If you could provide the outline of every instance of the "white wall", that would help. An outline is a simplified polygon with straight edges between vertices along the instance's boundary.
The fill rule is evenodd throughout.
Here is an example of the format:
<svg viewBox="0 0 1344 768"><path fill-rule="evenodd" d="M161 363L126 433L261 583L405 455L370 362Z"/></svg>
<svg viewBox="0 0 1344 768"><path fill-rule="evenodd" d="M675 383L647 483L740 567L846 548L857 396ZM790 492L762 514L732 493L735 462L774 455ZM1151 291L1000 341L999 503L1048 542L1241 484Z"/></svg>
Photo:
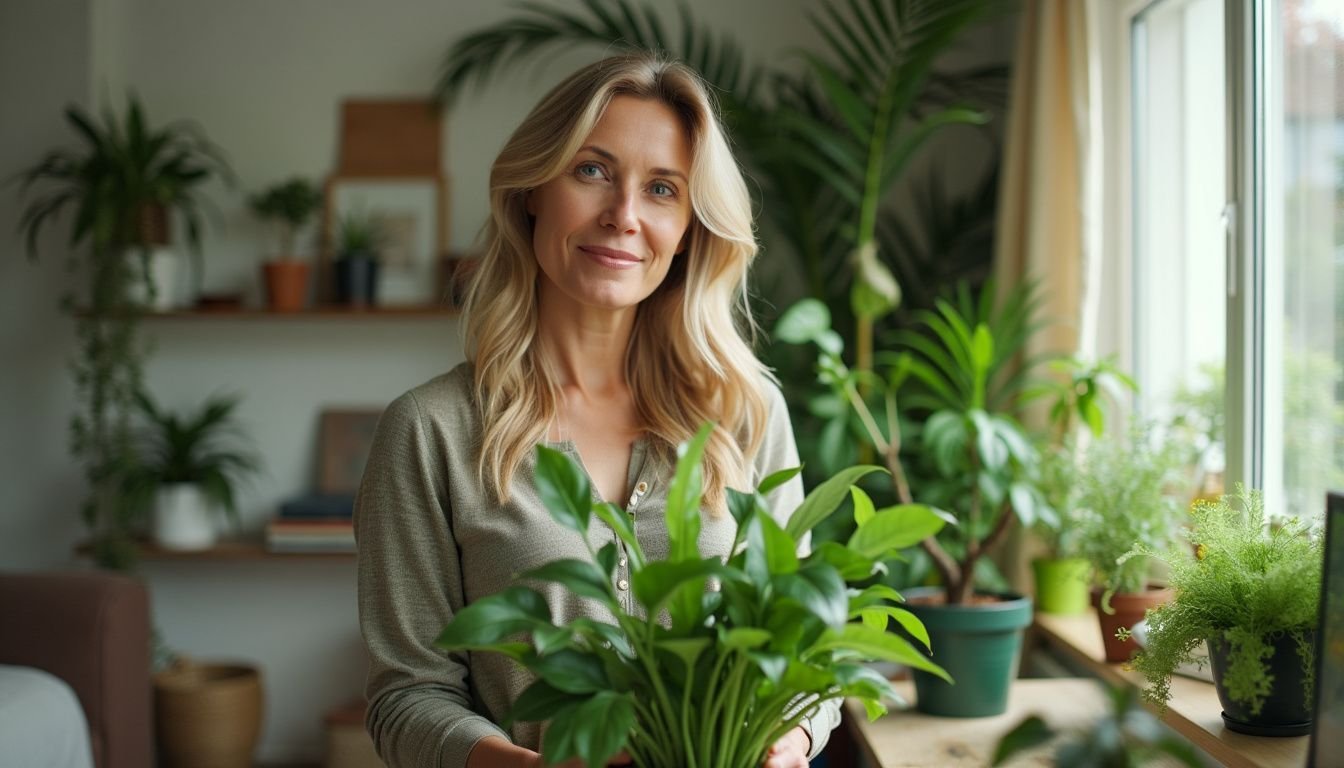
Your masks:
<svg viewBox="0 0 1344 768"><path fill-rule="evenodd" d="M123 105L127 87L135 88L155 125L178 118L196 119L229 156L240 190L210 189L221 216L205 242L206 288L244 291L255 302L263 238L245 212L243 194L295 173L322 179L333 168L339 103L345 97L425 94L434 82L440 53L457 34L503 16L511 6L505 3L423 0L375 3L346 0L244 0L237 2L142 0L8 0L0 3L0 178L8 178L52 147L75 143L60 116L67 102ZM283 498L303 491L311 482L317 413L324 407L383 403L449 366L462 355L451 321L418 319L368 321L181 320L151 322L146 327L157 348L145 371L150 390L170 407L194 406L212 391L242 392L241 418L265 458L267 470L240 498L247 525L256 530ZM156 625L173 649L199 658L238 658L262 665L268 707L259 756L263 761L318 760L322 750L321 713L360 692L365 664L357 631L352 562L149 562L141 568L152 589ZM81 472L68 455L66 425L74 398L66 364L73 351L72 323L57 311L56 300L66 282L60 240L52 238L45 258L30 266L14 233L19 211L13 188L0 188L0 567L29 569L72 565L71 547L82 533L76 510L83 491ZM586 51L556 56L550 64L499 79L489 93L469 96L447 122L445 151L454 202L450 240L454 249L469 246L484 218L487 165L520 117L558 77L593 57ZM773 56L806 42L805 0L693 1L695 16L733 31L753 55Z"/></svg>

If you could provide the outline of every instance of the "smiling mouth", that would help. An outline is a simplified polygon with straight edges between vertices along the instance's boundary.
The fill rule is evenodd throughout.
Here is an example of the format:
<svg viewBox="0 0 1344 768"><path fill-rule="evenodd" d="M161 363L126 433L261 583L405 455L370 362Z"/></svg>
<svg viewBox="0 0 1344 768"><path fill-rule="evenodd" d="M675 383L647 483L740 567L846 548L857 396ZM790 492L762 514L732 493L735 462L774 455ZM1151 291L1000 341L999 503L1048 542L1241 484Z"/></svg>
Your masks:
<svg viewBox="0 0 1344 768"><path fill-rule="evenodd" d="M587 255L593 261L607 268L620 270L634 268L642 263L642 259L626 251L598 246L579 246L579 250Z"/></svg>

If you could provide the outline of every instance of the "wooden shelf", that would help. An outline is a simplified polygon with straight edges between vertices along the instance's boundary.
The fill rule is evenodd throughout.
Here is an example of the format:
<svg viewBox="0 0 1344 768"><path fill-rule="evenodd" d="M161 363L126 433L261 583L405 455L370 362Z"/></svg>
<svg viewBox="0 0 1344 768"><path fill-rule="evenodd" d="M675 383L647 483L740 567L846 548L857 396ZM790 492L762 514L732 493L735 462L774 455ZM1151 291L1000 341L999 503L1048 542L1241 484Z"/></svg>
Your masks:
<svg viewBox="0 0 1344 768"><path fill-rule="evenodd" d="M1175 675L1171 682L1172 699L1162 721L1228 768L1298 768L1306 763L1309 737L1256 737L1229 731L1221 720L1221 707L1212 683ZM1036 615L1033 631L1038 640L1109 684L1142 687L1143 677L1121 665L1105 663L1101 634L1095 612L1090 609L1087 613L1071 616Z"/></svg>
<svg viewBox="0 0 1344 768"><path fill-rule="evenodd" d="M151 562L182 561L212 561L216 562L293 560L298 561L336 560L354 560L354 552L275 552L268 550L261 540L232 540L220 542L208 550L186 551L164 549L150 542L142 542L138 548L138 556L142 561ZM91 552L87 544L80 544L76 550L79 555L87 555Z"/></svg>
<svg viewBox="0 0 1344 768"><path fill-rule="evenodd" d="M461 312L456 308L444 306L429 305L425 306L383 306L360 309L345 307L319 307L296 312L278 312L263 308L210 309L206 310L188 309L145 313L142 317L149 321L173 320L204 321L301 321L384 320L430 318L449 318L458 316Z"/></svg>

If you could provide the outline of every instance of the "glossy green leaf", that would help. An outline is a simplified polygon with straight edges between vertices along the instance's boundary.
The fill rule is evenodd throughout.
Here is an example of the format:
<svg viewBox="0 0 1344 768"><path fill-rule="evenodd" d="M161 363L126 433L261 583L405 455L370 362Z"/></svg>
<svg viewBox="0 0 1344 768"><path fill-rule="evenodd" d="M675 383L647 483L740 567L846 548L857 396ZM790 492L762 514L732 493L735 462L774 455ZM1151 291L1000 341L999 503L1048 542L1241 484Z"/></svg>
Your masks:
<svg viewBox="0 0 1344 768"><path fill-rule="evenodd" d="M557 763L581 755L587 768L602 768L626 743L635 721L633 705L629 695L603 691L595 694L580 704L559 710L555 713L543 742L543 757L547 764Z"/></svg>
<svg viewBox="0 0 1344 768"><path fill-rule="evenodd" d="M864 657L899 663L929 672L948 682L954 682L946 672L903 638L891 633L872 629L859 624L846 624L842 631L825 638L814 647L813 652L825 650L842 650L854 652Z"/></svg>
<svg viewBox="0 0 1344 768"><path fill-rule="evenodd" d="M779 575L774 578L775 587L778 593L795 599L811 613L827 625L837 629L846 623L848 616L848 596L844 582L833 568L823 563L812 563L806 568L799 569L797 573Z"/></svg>
<svg viewBox="0 0 1344 768"><path fill-rule="evenodd" d="M608 502L594 502L591 509L593 514L609 527L625 545L634 569L638 569L642 567L646 559L627 513L619 507Z"/></svg>
<svg viewBox="0 0 1344 768"><path fill-rule="evenodd" d="M548 655L534 657L528 666L533 672L559 690L575 694L592 693L607 690L610 684L599 657L576 650L566 649Z"/></svg>
<svg viewBox="0 0 1344 768"><path fill-rule="evenodd" d="M695 637L691 638L674 638L655 641L655 647L673 655L682 665L678 675L684 680L691 677L697 660L711 646L711 638L705 637Z"/></svg>
<svg viewBox="0 0 1344 768"><path fill-rule="evenodd" d="M996 746L991 765L999 766L1018 753L1048 742L1057 734L1038 715L1030 715L1002 737Z"/></svg>
<svg viewBox="0 0 1344 768"><path fill-rule="evenodd" d="M946 525L946 520L927 505L917 504L906 504L886 508L878 512L864 525L855 530L848 543L848 548L870 559L880 559L892 552L917 544L924 539L938 533Z"/></svg>
<svg viewBox="0 0 1344 768"><path fill-rule="evenodd" d="M550 625L536 625L532 632L532 639L533 647L536 653L543 655L555 652L570 645L572 638L572 633L569 628Z"/></svg>
<svg viewBox="0 0 1344 768"><path fill-rule="evenodd" d="M539 444L536 450L536 484L541 499L554 519L566 528L586 535L592 501L591 485L585 472L567 454Z"/></svg>
<svg viewBox="0 0 1344 768"><path fill-rule="evenodd" d="M651 614L655 614L673 591L684 584L693 584L702 591L706 579L721 572L725 568L717 558L709 558L702 560L673 562L669 561L656 561L649 564L631 577L634 596Z"/></svg>
<svg viewBox="0 0 1344 768"><path fill-rule="evenodd" d="M577 594L596 599L609 606L617 606L611 595L611 587L607 577L597 565L591 562L574 559L563 559L554 561L520 575L524 579L533 579L558 583Z"/></svg>
<svg viewBox="0 0 1344 768"><path fill-rule="evenodd" d="M883 631L888 630L890 620L894 620L913 637L920 641L926 649L931 649L930 641L927 630L915 614L905 609L889 605L881 605L863 609L860 613L860 617L864 625L870 628Z"/></svg>
<svg viewBox="0 0 1344 768"><path fill-rule="evenodd" d="M605 643L618 653L627 657L632 657L634 653L629 641L622 630L617 626L585 617L575 618L569 625L568 629L589 638L596 638L599 643Z"/></svg>
<svg viewBox="0 0 1344 768"><path fill-rule="evenodd" d="M512 635L530 630L538 624L550 625L551 619L549 608L543 598L533 590L516 585L498 593L474 601L457 613L434 643L440 647L450 650L478 647L499 642Z"/></svg>
<svg viewBox="0 0 1344 768"><path fill-rule="evenodd" d="M793 467L774 472L762 480L757 489L757 493L764 496L793 479L801 472L802 467Z"/></svg>
<svg viewBox="0 0 1344 768"><path fill-rule="evenodd" d="M755 515L749 525L748 531L745 570L758 586L763 586L775 575L793 573L798 570L799 562L796 552L797 542L784 531L768 514Z"/></svg>
<svg viewBox="0 0 1344 768"><path fill-rule="evenodd" d="M875 514L875 507L870 497L860 487L854 486L850 489L851 496L853 500L854 514L854 519L857 527L861 527L867 523Z"/></svg>
<svg viewBox="0 0 1344 768"><path fill-rule="evenodd" d="M700 504L703 480L702 470L700 464L704 448L714 428L712 423L703 424L693 439L678 446L678 457L675 475L669 487L665 515L669 545L668 559L672 561L690 561L698 558L698 537L701 526L701 513Z"/></svg>
<svg viewBox="0 0 1344 768"><path fill-rule="evenodd" d="M762 501L757 494L742 492L728 487L726 491L727 506L740 531L760 509Z"/></svg>
<svg viewBox="0 0 1344 768"><path fill-rule="evenodd" d="M579 704L587 700L587 696L570 693L556 688L543 679L538 679L531 684L515 701L502 726L509 729L514 722L537 722L549 720L559 711Z"/></svg>
<svg viewBox="0 0 1344 768"><path fill-rule="evenodd" d="M817 545L806 559L809 561L820 560L835 568L846 581L861 581L873 575L875 563L873 559L864 556L837 542L827 541Z"/></svg>
<svg viewBox="0 0 1344 768"><path fill-rule="evenodd" d="M719 635L719 642L727 650L742 650L759 648L771 639L771 635L766 629L746 627L740 627L729 630L720 630Z"/></svg>
<svg viewBox="0 0 1344 768"><path fill-rule="evenodd" d="M781 681L788 666L788 661L786 657L780 654L756 651L748 651L747 656L761 671L764 676L773 683L777 684Z"/></svg>
<svg viewBox="0 0 1344 768"><path fill-rule="evenodd" d="M784 530L797 541L835 511L848 495L849 488L860 478L870 473L878 471L885 472L881 467L869 465L861 465L842 470L811 491L788 521Z"/></svg>

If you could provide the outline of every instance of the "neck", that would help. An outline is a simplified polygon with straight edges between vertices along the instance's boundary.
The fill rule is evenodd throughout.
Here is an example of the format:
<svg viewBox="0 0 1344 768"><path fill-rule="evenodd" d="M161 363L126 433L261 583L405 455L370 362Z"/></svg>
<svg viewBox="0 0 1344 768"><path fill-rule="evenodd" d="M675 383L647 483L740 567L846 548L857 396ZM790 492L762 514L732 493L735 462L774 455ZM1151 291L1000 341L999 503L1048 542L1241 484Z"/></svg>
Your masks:
<svg viewBox="0 0 1344 768"><path fill-rule="evenodd" d="M582 309L576 312L574 306L550 307L544 300L540 303L538 339L542 353L559 379L557 383L567 391L583 394L595 394L625 387L627 352L634 326L635 308L611 312Z"/></svg>

